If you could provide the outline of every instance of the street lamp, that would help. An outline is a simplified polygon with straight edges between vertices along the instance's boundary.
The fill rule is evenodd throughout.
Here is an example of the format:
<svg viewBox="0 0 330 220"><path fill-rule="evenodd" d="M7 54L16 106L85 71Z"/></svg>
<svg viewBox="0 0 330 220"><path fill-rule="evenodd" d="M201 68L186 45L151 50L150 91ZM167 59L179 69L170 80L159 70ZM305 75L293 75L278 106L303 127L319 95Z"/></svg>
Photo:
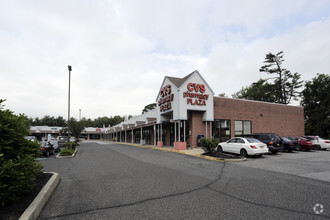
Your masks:
<svg viewBox="0 0 330 220"><path fill-rule="evenodd" d="M69 131L69 127L70 113L70 89L71 75L72 68L71 65L68 65L69 77L69 83L68 98L68 129Z"/></svg>

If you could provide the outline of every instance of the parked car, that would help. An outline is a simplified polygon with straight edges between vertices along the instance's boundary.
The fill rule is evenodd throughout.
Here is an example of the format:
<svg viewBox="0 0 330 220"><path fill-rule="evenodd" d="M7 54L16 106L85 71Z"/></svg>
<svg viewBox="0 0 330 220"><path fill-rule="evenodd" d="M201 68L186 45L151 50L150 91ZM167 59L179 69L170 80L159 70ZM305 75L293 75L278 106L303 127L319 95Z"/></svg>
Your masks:
<svg viewBox="0 0 330 220"><path fill-rule="evenodd" d="M60 152L60 148L61 148L57 140L50 140L49 142L53 147L55 151Z"/></svg>
<svg viewBox="0 0 330 220"><path fill-rule="evenodd" d="M315 148L312 143L308 140L302 137L293 137L289 136L291 137L286 137L291 140L296 139L298 139L298 142L301 147L301 150L309 151L313 149L315 149Z"/></svg>
<svg viewBox="0 0 330 220"><path fill-rule="evenodd" d="M318 136L305 136L304 138L308 139L313 145L315 149L319 149L319 150L323 149L327 150L325 149L330 149L330 140L327 140L322 138Z"/></svg>
<svg viewBox="0 0 330 220"><path fill-rule="evenodd" d="M318 140L319 138L318 148L319 150L323 149L327 150L325 149L330 149L330 140L321 138L319 136Z"/></svg>
<svg viewBox="0 0 330 220"><path fill-rule="evenodd" d="M283 146L282 139L277 135L273 133L254 133L252 136L257 139L266 144L269 149L269 151L275 154L279 152L283 151Z"/></svg>
<svg viewBox="0 0 330 220"><path fill-rule="evenodd" d="M222 142L218 144L217 151L220 152L225 152L239 154L245 157L251 155L262 156L262 154L267 154L269 151L266 144L265 144L258 140L253 138L248 138L236 137L231 139L226 142Z"/></svg>
<svg viewBox="0 0 330 220"><path fill-rule="evenodd" d="M301 147L299 143L299 138L297 137L287 136L289 137L284 137L286 138L293 142L296 147L296 149L294 150L300 151L301 149Z"/></svg>
<svg viewBox="0 0 330 220"><path fill-rule="evenodd" d="M294 141L289 139L285 137L281 137L283 145L283 152L285 151L292 152L294 150L300 150L300 147L298 141Z"/></svg>
<svg viewBox="0 0 330 220"><path fill-rule="evenodd" d="M44 156L48 157L52 154L54 154L54 147L47 141L42 141L41 144L41 152Z"/></svg>
<svg viewBox="0 0 330 220"><path fill-rule="evenodd" d="M59 147L64 147L65 143L68 141L68 137L66 136L61 136L57 137L57 142L58 140Z"/></svg>
<svg viewBox="0 0 330 220"><path fill-rule="evenodd" d="M29 140L33 142L36 142L37 140L38 139L34 136L25 136L24 138L27 140Z"/></svg>

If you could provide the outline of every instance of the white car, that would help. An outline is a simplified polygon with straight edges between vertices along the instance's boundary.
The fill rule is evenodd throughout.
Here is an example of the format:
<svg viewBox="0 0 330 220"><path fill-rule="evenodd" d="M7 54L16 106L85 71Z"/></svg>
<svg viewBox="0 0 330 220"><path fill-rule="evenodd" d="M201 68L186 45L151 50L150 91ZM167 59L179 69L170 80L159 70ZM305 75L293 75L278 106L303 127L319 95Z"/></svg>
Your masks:
<svg viewBox="0 0 330 220"><path fill-rule="evenodd" d="M225 152L239 154L244 157L251 155L261 156L264 154L270 153L268 148L267 145L257 139L253 138L236 137L231 139L226 142L222 142L218 144L217 151L220 152Z"/></svg>
<svg viewBox="0 0 330 220"><path fill-rule="evenodd" d="M318 136L307 136L307 137L309 140L313 145L313 146L317 146L315 147L320 150L323 149L330 149L330 140L328 140L321 138Z"/></svg>

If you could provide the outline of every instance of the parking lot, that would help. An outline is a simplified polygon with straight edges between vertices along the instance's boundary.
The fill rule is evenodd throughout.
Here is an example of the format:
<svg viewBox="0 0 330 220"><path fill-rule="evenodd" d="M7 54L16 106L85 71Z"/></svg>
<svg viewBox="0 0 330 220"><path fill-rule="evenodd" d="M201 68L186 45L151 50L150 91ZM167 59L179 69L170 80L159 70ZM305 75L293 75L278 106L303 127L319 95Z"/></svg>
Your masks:
<svg viewBox="0 0 330 220"><path fill-rule="evenodd" d="M318 150L308 151L310 152L300 151L296 151L289 153L267 154L260 158L252 157L248 157L247 161L235 164L242 166L257 168L279 172L298 176L311 178L330 182L330 151Z"/></svg>

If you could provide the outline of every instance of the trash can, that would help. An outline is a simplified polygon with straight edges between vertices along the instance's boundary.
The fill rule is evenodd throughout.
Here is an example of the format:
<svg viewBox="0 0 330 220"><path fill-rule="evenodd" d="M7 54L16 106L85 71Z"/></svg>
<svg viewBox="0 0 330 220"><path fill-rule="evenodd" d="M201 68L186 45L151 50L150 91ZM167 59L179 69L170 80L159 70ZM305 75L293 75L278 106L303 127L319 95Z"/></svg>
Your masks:
<svg viewBox="0 0 330 220"><path fill-rule="evenodd" d="M200 146L201 137L202 138L204 138L204 135L198 135L197 138L197 144L199 148Z"/></svg>

